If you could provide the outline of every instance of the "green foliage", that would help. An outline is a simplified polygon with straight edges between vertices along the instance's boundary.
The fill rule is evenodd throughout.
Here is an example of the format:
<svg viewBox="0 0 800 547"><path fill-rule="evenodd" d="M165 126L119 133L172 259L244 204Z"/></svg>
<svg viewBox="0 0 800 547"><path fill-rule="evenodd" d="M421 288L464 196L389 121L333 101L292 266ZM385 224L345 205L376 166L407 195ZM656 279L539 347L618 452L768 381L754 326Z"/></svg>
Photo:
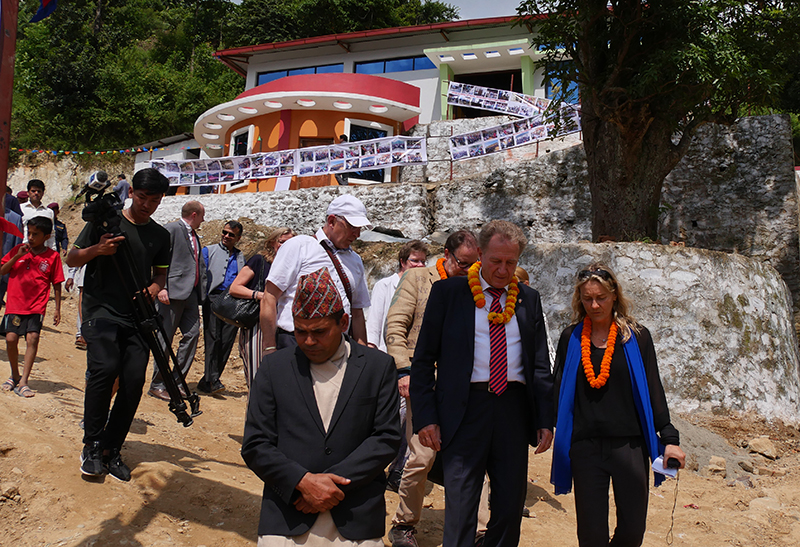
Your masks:
<svg viewBox="0 0 800 547"><path fill-rule="evenodd" d="M233 13L225 30L226 41L229 47L235 47L316 36L383 28L434 23L458 19L458 8L442 2L414 0L244 0L239 8Z"/></svg>
<svg viewBox="0 0 800 547"><path fill-rule="evenodd" d="M38 23L28 23L40 0L21 0L20 6L12 124L12 147L75 150L126 147L193 130L194 120L207 109L234 98L243 90L244 80L212 56L216 49L294 39L330 33L434 22L457 18L457 9L442 3L417 0L244 0L239 6L226 0L72 0L60 3L53 15Z"/></svg>
<svg viewBox="0 0 800 547"><path fill-rule="evenodd" d="M721 0L710 2L691 0L663 0L655 3L633 0L525 0L518 9L520 14L544 16L535 22L538 33L532 44L547 51L539 63L554 79L578 82L582 96L592 103L594 113L604 120L625 123L626 119L643 115L668 123L678 129L707 121L731 121L746 106L777 106L787 77L787 62L796 51L797 8L784 8L790 4L777 0ZM566 55L574 60L574 65L567 67L557 64Z"/></svg>

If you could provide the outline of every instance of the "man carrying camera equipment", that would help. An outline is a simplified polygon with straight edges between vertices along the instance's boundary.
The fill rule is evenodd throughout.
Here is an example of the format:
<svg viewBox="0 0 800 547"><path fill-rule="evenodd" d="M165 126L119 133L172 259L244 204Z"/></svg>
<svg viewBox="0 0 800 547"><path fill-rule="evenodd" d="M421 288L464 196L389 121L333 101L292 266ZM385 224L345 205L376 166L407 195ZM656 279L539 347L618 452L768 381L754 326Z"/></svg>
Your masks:
<svg viewBox="0 0 800 547"><path fill-rule="evenodd" d="M84 419L85 423L84 446L81 456L81 473L88 476L101 476L105 471L121 481L130 481L130 470L120 459L120 450L129 430L141 397L149 358L150 349L137 327L134 311L133 293L124 282L120 283L121 268L114 257L120 245L127 244L136 260L127 266L138 269L138 278L150 281L146 289L152 301L164 286L170 258L170 237L168 232L151 218L169 187L169 181L155 169L147 168L136 173L133 178L132 205L119 216L119 230L122 235L114 235L105 231L109 221L102 215L86 224L67 257L69 267L87 265L84 283L82 332L86 340L88 376L85 397ZM121 383L109 416L109 409L114 381L118 376Z"/></svg>

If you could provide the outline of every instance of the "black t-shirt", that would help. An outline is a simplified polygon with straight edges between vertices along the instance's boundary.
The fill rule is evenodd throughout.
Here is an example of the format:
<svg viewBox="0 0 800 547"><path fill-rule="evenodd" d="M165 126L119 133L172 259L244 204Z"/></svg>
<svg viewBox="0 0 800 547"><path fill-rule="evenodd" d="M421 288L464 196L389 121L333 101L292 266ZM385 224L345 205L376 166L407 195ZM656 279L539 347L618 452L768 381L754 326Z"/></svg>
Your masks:
<svg viewBox="0 0 800 547"><path fill-rule="evenodd" d="M136 290L144 288L140 286L132 287L132 293L127 291L111 256L99 256L86 264L82 305L82 320L85 322L92 319L103 318L127 326L134 326L131 298ZM168 267L171 259L170 240L169 232L153 220L143 225L136 225L123 216L120 225L121 232L126 235L134 262L128 266L135 269L141 282L147 286L152 281L152 267ZM88 222L75 242L75 248L87 248L99 242L100 238L93 223ZM126 264L120 247L116 254L118 263L127 279L132 279L129 271L125 271Z"/></svg>
<svg viewBox="0 0 800 547"><path fill-rule="evenodd" d="M574 413L574 420L572 442L596 437L630 437L641 436L643 432L635 405L631 380L622 340L618 333L610 369L610 375L605 385L599 389L591 388L582 367L578 366ZM645 370L655 426L663 444L679 444L678 432L671 423L665 395L658 371L655 350L650 333L644 326L636 335ZM554 372L557 389L559 391L570 337L574 329L574 325L564 330L559 341ZM605 349L592 346L590 356L596 376L600 374L600 368Z"/></svg>
<svg viewBox="0 0 800 547"><path fill-rule="evenodd" d="M254 272L254 276L246 286L251 290L264 290L266 280L271 267L271 263L267 261L261 253L256 253L247 261L246 265ZM259 281L259 273L261 273L261 278Z"/></svg>

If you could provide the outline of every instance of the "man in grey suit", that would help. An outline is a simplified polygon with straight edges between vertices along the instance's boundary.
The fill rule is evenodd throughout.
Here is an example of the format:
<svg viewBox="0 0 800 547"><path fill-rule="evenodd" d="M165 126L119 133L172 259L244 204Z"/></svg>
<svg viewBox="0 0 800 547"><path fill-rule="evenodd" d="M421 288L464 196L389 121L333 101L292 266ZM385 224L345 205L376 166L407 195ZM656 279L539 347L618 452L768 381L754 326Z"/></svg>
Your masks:
<svg viewBox="0 0 800 547"><path fill-rule="evenodd" d="M203 222L205 213L203 205L197 201L187 201L182 208L180 220L169 223L164 226L170 234L171 246L171 256L166 285L158 294L158 310L171 343L177 329L180 328L182 335L178 348L177 359L182 375L186 375L193 361L198 343L200 328L200 319L199 306L205 300L206 270L201 253L202 247L196 231ZM152 396L166 401L170 400L159 371L155 369L152 383L148 393Z"/></svg>

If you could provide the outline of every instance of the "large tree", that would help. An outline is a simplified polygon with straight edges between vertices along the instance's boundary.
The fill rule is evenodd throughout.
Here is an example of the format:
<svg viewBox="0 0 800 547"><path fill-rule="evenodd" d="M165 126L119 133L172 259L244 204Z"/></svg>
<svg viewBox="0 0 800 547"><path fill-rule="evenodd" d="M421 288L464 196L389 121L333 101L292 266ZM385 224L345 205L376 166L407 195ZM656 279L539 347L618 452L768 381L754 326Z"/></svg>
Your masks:
<svg viewBox="0 0 800 547"><path fill-rule="evenodd" d="M518 9L520 16L530 16L538 33L533 40L535 49L545 52L539 63L545 70L547 78L562 82L559 98L565 98L571 89L568 82L576 82L580 93L584 145L586 153L593 210L593 239L608 236L620 241L657 236L658 210L663 180L684 155L699 124L710 122L732 123L746 108L777 105L787 77L786 68L796 49L797 8L783 1L693 0L525 0Z"/></svg>

